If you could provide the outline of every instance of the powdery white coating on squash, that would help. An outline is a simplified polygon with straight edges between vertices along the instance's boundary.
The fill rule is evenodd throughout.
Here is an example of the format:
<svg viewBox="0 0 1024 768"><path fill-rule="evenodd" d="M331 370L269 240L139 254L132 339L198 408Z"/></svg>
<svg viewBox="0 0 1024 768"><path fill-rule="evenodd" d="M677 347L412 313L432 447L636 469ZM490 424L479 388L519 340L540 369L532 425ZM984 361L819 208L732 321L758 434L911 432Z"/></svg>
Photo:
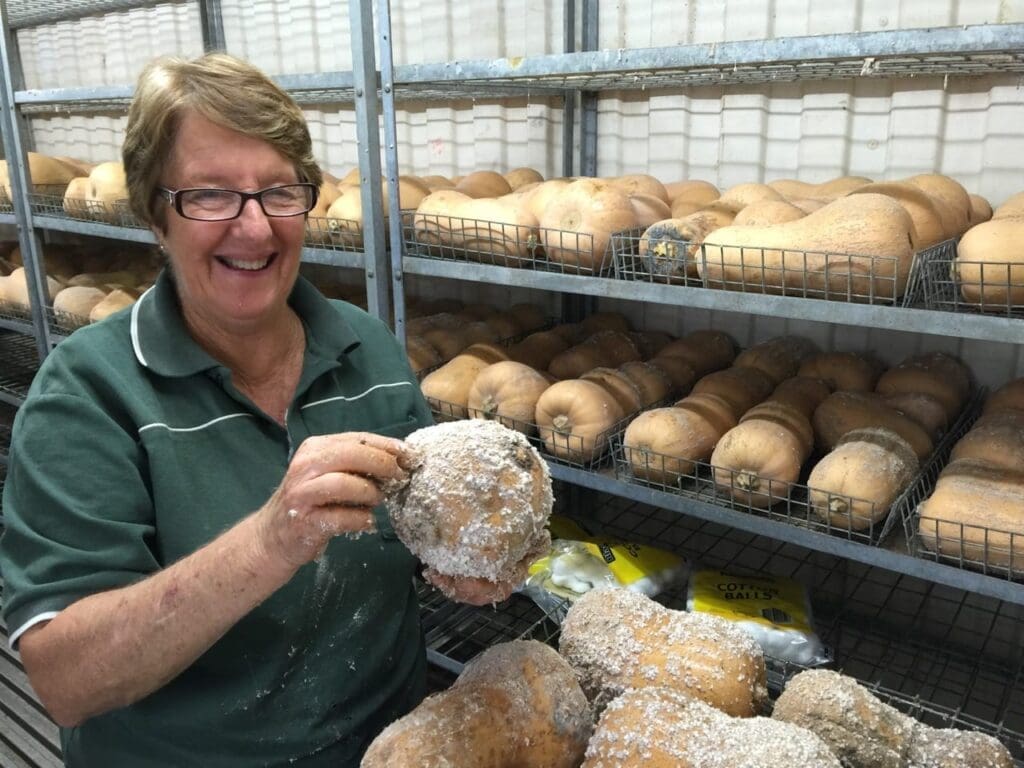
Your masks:
<svg viewBox="0 0 1024 768"><path fill-rule="evenodd" d="M776 702L772 717L807 728L818 735L847 768L1013 768L1013 762L1008 750L994 738L983 734L953 729L937 729L923 724L884 703L853 679L831 670L808 670L792 678Z"/></svg>
<svg viewBox="0 0 1024 768"><path fill-rule="evenodd" d="M533 768L575 768L580 764L593 728L592 711L568 664L552 648L536 641L514 641L493 646L470 661L450 689L428 697L412 712L388 726L371 745L361 764L362 768L498 768L505 766L529 766Z"/></svg>
<svg viewBox="0 0 1024 768"><path fill-rule="evenodd" d="M524 562L550 549L550 536L545 527L553 505L551 479L545 462L522 434L491 421L467 420L440 424L414 431L404 441L415 455L408 482L385 490L385 500L396 532L404 544L429 567L446 576L483 578L498 584L521 580Z"/></svg>
<svg viewBox="0 0 1024 768"><path fill-rule="evenodd" d="M629 691L613 701L603 713L588 747L584 768L840 768L840 763L819 738L802 728L762 717L732 718L689 696L667 688L654 687Z"/></svg>
<svg viewBox="0 0 1024 768"><path fill-rule="evenodd" d="M642 687L663 686L687 693L730 714L747 716L760 712L767 698L763 652L753 637L727 620L708 614L694 614L668 609L644 595L627 589L595 589L580 597L569 610L562 627L559 650L575 669L585 692L598 709L625 690Z"/></svg>

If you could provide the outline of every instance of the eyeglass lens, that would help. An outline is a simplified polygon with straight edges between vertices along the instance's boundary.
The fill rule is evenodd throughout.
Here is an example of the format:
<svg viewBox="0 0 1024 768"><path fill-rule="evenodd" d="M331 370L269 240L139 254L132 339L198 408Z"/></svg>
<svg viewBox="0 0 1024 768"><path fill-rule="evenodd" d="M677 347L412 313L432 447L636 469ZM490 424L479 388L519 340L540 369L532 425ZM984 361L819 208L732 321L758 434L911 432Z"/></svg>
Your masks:
<svg viewBox="0 0 1024 768"><path fill-rule="evenodd" d="M292 216L307 212L312 206L312 188L308 185L296 184L272 187L253 193L243 193L235 190L215 189L193 189L183 190L178 193L181 209L184 215L191 218L209 220L236 218L241 212L244 202L254 196L267 216Z"/></svg>

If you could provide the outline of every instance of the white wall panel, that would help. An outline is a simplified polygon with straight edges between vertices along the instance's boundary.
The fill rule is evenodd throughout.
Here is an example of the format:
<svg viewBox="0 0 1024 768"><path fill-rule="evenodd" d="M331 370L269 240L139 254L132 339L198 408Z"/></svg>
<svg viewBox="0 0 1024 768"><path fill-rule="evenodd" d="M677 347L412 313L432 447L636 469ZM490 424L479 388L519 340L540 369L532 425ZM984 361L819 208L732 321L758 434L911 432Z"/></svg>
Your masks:
<svg viewBox="0 0 1024 768"><path fill-rule="evenodd" d="M102 15L21 30L18 37L27 88L54 88L128 84L134 82L143 65L156 55L175 54L191 57L202 53L202 44L198 8L195 3L163 5Z"/></svg>

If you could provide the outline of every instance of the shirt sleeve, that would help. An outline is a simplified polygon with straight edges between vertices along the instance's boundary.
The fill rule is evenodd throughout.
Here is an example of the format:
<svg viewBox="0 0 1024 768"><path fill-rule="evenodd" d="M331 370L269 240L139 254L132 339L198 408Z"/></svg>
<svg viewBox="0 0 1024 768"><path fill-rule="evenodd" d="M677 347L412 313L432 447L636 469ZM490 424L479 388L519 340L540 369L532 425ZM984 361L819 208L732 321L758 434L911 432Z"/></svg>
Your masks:
<svg viewBox="0 0 1024 768"><path fill-rule="evenodd" d="M3 499L4 529L0 544L0 569L4 578L3 611L13 647L23 630L90 594L130 584L159 569L151 547L154 529L153 508L143 469L145 458L135 436L86 396L65 394L39 394L29 397L16 416Z"/></svg>

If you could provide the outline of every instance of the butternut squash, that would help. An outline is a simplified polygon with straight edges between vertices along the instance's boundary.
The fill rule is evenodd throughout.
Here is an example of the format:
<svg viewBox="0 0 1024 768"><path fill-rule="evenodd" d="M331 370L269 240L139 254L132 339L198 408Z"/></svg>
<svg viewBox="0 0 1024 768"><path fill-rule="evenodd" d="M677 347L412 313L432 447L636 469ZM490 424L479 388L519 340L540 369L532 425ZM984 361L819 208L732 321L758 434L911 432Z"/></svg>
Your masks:
<svg viewBox="0 0 1024 768"><path fill-rule="evenodd" d="M534 422L537 400L550 384L542 374L523 364L506 360L489 365L476 376L469 390L467 404L469 417L496 420L507 427L529 435L536 434Z"/></svg>
<svg viewBox="0 0 1024 768"><path fill-rule="evenodd" d="M512 305L509 309L509 313L514 317L522 332L527 333L541 330L548 324L548 320L543 309L539 305L528 303L520 303Z"/></svg>
<svg viewBox="0 0 1024 768"><path fill-rule="evenodd" d="M512 188L509 183L500 173L488 170L473 171L465 176L454 186L456 190L472 198L495 198L512 192Z"/></svg>
<svg viewBox="0 0 1024 768"><path fill-rule="evenodd" d="M632 361L621 364L618 369L623 374L627 376L636 386L640 392L643 407L647 408L668 398L672 390L672 382L668 375L659 368L649 363L638 361Z"/></svg>
<svg viewBox="0 0 1024 768"><path fill-rule="evenodd" d="M572 347L554 356L547 369L556 379L566 380L577 379L588 371L598 367L614 367L614 362L611 358L602 348L597 345L583 343Z"/></svg>
<svg viewBox="0 0 1024 768"><path fill-rule="evenodd" d="M657 222L671 218L671 210L666 202L653 195L647 194L629 194L629 202L632 207L635 219L634 227L648 228Z"/></svg>
<svg viewBox="0 0 1024 768"><path fill-rule="evenodd" d="M767 200L784 201L783 196L777 191L765 184L757 183L742 183L733 186L726 190L720 197L717 202L734 208L737 212L754 203Z"/></svg>
<svg viewBox="0 0 1024 768"><path fill-rule="evenodd" d="M991 205L987 199L978 194L970 193L969 198L971 207L969 215L969 228L989 220L993 217L993 210Z"/></svg>
<svg viewBox="0 0 1024 768"><path fill-rule="evenodd" d="M522 203L539 222L555 196L568 187L572 182L568 179L559 178L545 181L532 188L523 195Z"/></svg>
<svg viewBox="0 0 1024 768"><path fill-rule="evenodd" d="M780 422L757 418L752 418L738 424L720 439L710 459L716 486L741 504L758 508L766 508L788 498L793 483L797 481L805 455L799 437Z"/></svg>
<svg viewBox="0 0 1024 768"><path fill-rule="evenodd" d="M777 224L796 220L804 217L807 213L800 208L784 200L765 199L749 204L738 212L731 223L738 226L761 226Z"/></svg>
<svg viewBox="0 0 1024 768"><path fill-rule="evenodd" d="M850 431L840 439L835 448L816 464L808 477L809 501L812 511L831 527L843 530L861 531L871 528L886 517L894 501L912 482L919 467L918 459L910 445L896 433L884 428L867 428Z"/></svg>
<svg viewBox="0 0 1024 768"><path fill-rule="evenodd" d="M474 356L489 364L505 361L509 359L504 348L497 344L490 342L476 342L469 345L462 350L460 354Z"/></svg>
<svg viewBox="0 0 1024 768"><path fill-rule="evenodd" d="M771 379L773 387L785 380L796 375L806 354L808 347L806 343L793 337L777 337L760 343L740 352L734 360L733 365L757 368Z"/></svg>
<svg viewBox="0 0 1024 768"><path fill-rule="evenodd" d="M958 237L967 230L971 207L970 199L965 189L955 180L948 176L941 174L921 174L909 177L905 181L921 189L931 197L945 203L949 210L951 215L946 225L946 238Z"/></svg>
<svg viewBox="0 0 1024 768"><path fill-rule="evenodd" d="M421 336L413 335L406 335L406 353L411 367L414 373L418 374L425 369L440 365L443 361L438 351Z"/></svg>
<svg viewBox="0 0 1024 768"><path fill-rule="evenodd" d="M40 153L29 151L27 155L28 163L28 174L36 193L41 194L63 196L67 185L75 178L81 175L81 171L55 158ZM10 205L10 186L8 168L6 160L0 160L0 201Z"/></svg>
<svg viewBox="0 0 1024 768"><path fill-rule="evenodd" d="M879 366L859 353L853 352L829 352L816 355L804 361L800 366L798 375L822 380L834 391L850 391L869 392L874 390L881 372Z"/></svg>
<svg viewBox="0 0 1024 768"><path fill-rule="evenodd" d="M876 384L876 391L884 395L911 392L930 394L939 400L945 408L948 422L953 422L961 411L969 395L971 386L968 369L956 359L944 353L936 352L913 356L884 372Z"/></svg>
<svg viewBox="0 0 1024 768"><path fill-rule="evenodd" d="M558 381L549 386L538 399L535 411L535 420L539 435L548 453L573 463L589 464L603 457L610 448L610 439L615 428L625 415L620 405L605 389L592 381L578 380Z"/></svg>
<svg viewBox="0 0 1024 768"><path fill-rule="evenodd" d="M707 204L720 197L720 191L714 184L701 180L684 180L665 184L665 188L671 203L675 203L678 200L684 200L702 204Z"/></svg>
<svg viewBox="0 0 1024 768"><path fill-rule="evenodd" d="M474 355L458 355L422 379L420 386L423 394L430 401L436 420L463 419L468 417L467 409L470 390L475 379L490 363Z"/></svg>
<svg viewBox="0 0 1024 768"><path fill-rule="evenodd" d="M832 390L826 382L821 379L799 375L782 381L773 391L766 402L779 402L798 409L810 420L816 408L830 395Z"/></svg>
<svg viewBox="0 0 1024 768"><path fill-rule="evenodd" d="M763 227L728 226L714 231L704 240L704 257L699 265L701 275L709 287L755 289L773 293L847 300L894 300L904 294L913 258L913 222L903 207L889 196L864 194L839 199L804 217L791 222Z"/></svg>
<svg viewBox="0 0 1024 768"><path fill-rule="evenodd" d="M115 313L130 306L137 300L138 296L131 292L119 289L110 291L105 297L92 308L89 315L89 319L91 323L98 322Z"/></svg>
<svg viewBox="0 0 1024 768"><path fill-rule="evenodd" d="M992 219L1010 218L1021 217L1024 213L1024 192L1018 192L1007 199L999 206L994 210Z"/></svg>
<svg viewBox="0 0 1024 768"><path fill-rule="evenodd" d="M767 398L775 387L772 380L759 369L739 366L732 366L706 375L697 381L692 390L694 394L705 392L718 395L728 402L737 418L754 406Z"/></svg>
<svg viewBox="0 0 1024 768"><path fill-rule="evenodd" d="M930 195L919 187L908 182L893 181L868 184L853 191L851 195L870 193L887 195L901 204L913 220L915 235L915 250L923 250L947 238L946 230L942 217Z"/></svg>
<svg viewBox="0 0 1024 768"><path fill-rule="evenodd" d="M630 321L622 313L611 311L595 312L588 315L581 321L581 330L585 337L603 331L616 331L627 334L631 329Z"/></svg>
<svg viewBox="0 0 1024 768"><path fill-rule="evenodd" d="M945 409L939 400L930 394L915 392L902 392L882 396L884 402L903 412L922 427L935 444L949 427L948 417Z"/></svg>
<svg viewBox="0 0 1024 768"><path fill-rule="evenodd" d="M1007 409L1011 409L1024 411L1024 378L1018 378L1008 382L987 397L983 407L983 413L988 414Z"/></svg>
<svg viewBox="0 0 1024 768"><path fill-rule="evenodd" d="M609 360L612 367L616 367L624 363L641 360L641 354L636 344L628 333L612 330L605 330L590 335L582 344L597 346L605 357Z"/></svg>
<svg viewBox="0 0 1024 768"><path fill-rule="evenodd" d="M1001 468L1011 472L1024 470L1024 423L1008 419L1000 419L975 426L954 445L950 457L951 462L963 459L981 462L993 468Z"/></svg>
<svg viewBox="0 0 1024 768"><path fill-rule="evenodd" d="M628 174L605 179L609 184L623 191L628 195L648 195L656 198L667 205L671 199L664 185L656 178L647 174Z"/></svg>
<svg viewBox="0 0 1024 768"><path fill-rule="evenodd" d="M877 394L856 392L834 392L815 410L812 420L818 445L824 453L834 449L842 437L855 429L872 428L884 428L895 432L909 444L917 457L922 460L929 456L933 448L932 440L919 424L904 413L889 405Z"/></svg>
<svg viewBox="0 0 1024 768"><path fill-rule="evenodd" d="M973 227L964 234L957 246L957 255L953 263L953 275L964 301L997 311L1005 311L1008 307L1024 304L1024 257L1020 245L1024 237L1024 216L1009 218L996 218Z"/></svg>
<svg viewBox="0 0 1024 768"><path fill-rule="evenodd" d="M107 292L97 287L81 286L70 286L60 290L56 295L53 302L53 308L55 313L69 317L73 323L87 320L93 308L105 298Z"/></svg>
<svg viewBox="0 0 1024 768"><path fill-rule="evenodd" d="M670 396L677 398L689 392L696 380L696 375L691 365L682 358L678 357L665 356L652 358L647 362L664 373L671 382Z"/></svg>
<svg viewBox="0 0 1024 768"><path fill-rule="evenodd" d="M1024 575L1024 473L1018 468L1011 470L965 459L948 464L941 474L932 495L919 506L919 538L922 545L933 552L985 568L1007 569L1013 576Z"/></svg>
<svg viewBox="0 0 1024 768"><path fill-rule="evenodd" d="M527 336L523 340L512 345L508 351L510 359L526 364L539 371L547 370L554 357L569 348L564 339L553 331L539 331Z"/></svg>
<svg viewBox="0 0 1024 768"><path fill-rule="evenodd" d="M609 247L612 233L636 227L635 215L626 193L608 184L589 179L582 179L573 182L563 190L555 194L540 219L541 241L548 259L574 272L597 273L610 263Z"/></svg>
<svg viewBox="0 0 1024 768"><path fill-rule="evenodd" d="M780 179L769 182L768 185L788 199L795 198L809 198L830 201L846 195L864 185L872 182L870 178L859 176L841 176L819 184L790 179Z"/></svg>
<svg viewBox="0 0 1024 768"><path fill-rule="evenodd" d="M709 392L693 393L675 403L673 407L691 411L704 419L715 434L714 443L726 432L737 425L737 419L733 408L724 398ZM710 458L710 449L707 454Z"/></svg>
<svg viewBox="0 0 1024 768"><path fill-rule="evenodd" d="M641 359L647 360L652 357L674 339L670 334L660 331L635 331L629 333L641 355Z"/></svg>
<svg viewBox="0 0 1024 768"><path fill-rule="evenodd" d="M690 364L698 378L731 365L736 355L735 345L731 337L722 332L711 330L701 330L693 332L668 344L659 351L656 357L678 357Z"/></svg>
<svg viewBox="0 0 1024 768"><path fill-rule="evenodd" d="M515 266L532 259L537 242L536 219L525 206L503 199L475 199L456 190L438 190L423 198L413 218L413 226L417 241L432 247L431 251L443 255L460 255L471 260Z"/></svg>
<svg viewBox="0 0 1024 768"><path fill-rule="evenodd" d="M89 178L85 176L72 179L66 187L63 198L62 206L65 213L74 218L89 218L89 210L86 199L89 189Z"/></svg>
<svg viewBox="0 0 1024 768"><path fill-rule="evenodd" d="M739 420L739 424L754 419L772 422L782 426L796 437L800 445L803 458L809 456L814 447L814 432L809 418L800 408L777 401L767 400L746 411Z"/></svg>
<svg viewBox="0 0 1024 768"><path fill-rule="evenodd" d="M721 433L697 412L688 409L670 407L654 409L641 413L627 425L623 438L624 457L635 478L676 488L683 479L694 479L697 461L705 462L710 456Z"/></svg>
<svg viewBox="0 0 1024 768"><path fill-rule="evenodd" d="M454 183L449 179L443 176L434 174L436 175L428 175L420 177L420 181L432 192L441 189L454 189Z"/></svg>
<svg viewBox="0 0 1024 768"><path fill-rule="evenodd" d="M708 233L732 223L733 217L731 212L724 209L699 210L677 218L668 218L650 225L641 236L638 247L638 259L642 272L654 278L672 283L683 281L687 278L700 278L697 266L700 247Z"/></svg>
<svg viewBox="0 0 1024 768"><path fill-rule="evenodd" d="M544 181L543 175L538 171L530 167L518 167L504 174L503 175L511 190L515 191L528 184L535 183L539 183Z"/></svg>
<svg viewBox="0 0 1024 768"><path fill-rule="evenodd" d="M644 406L640 389L631 378L623 373L612 368L604 367L599 367L584 373L580 378L587 381L591 381L599 385L607 391L618 403L626 416L639 412Z"/></svg>

